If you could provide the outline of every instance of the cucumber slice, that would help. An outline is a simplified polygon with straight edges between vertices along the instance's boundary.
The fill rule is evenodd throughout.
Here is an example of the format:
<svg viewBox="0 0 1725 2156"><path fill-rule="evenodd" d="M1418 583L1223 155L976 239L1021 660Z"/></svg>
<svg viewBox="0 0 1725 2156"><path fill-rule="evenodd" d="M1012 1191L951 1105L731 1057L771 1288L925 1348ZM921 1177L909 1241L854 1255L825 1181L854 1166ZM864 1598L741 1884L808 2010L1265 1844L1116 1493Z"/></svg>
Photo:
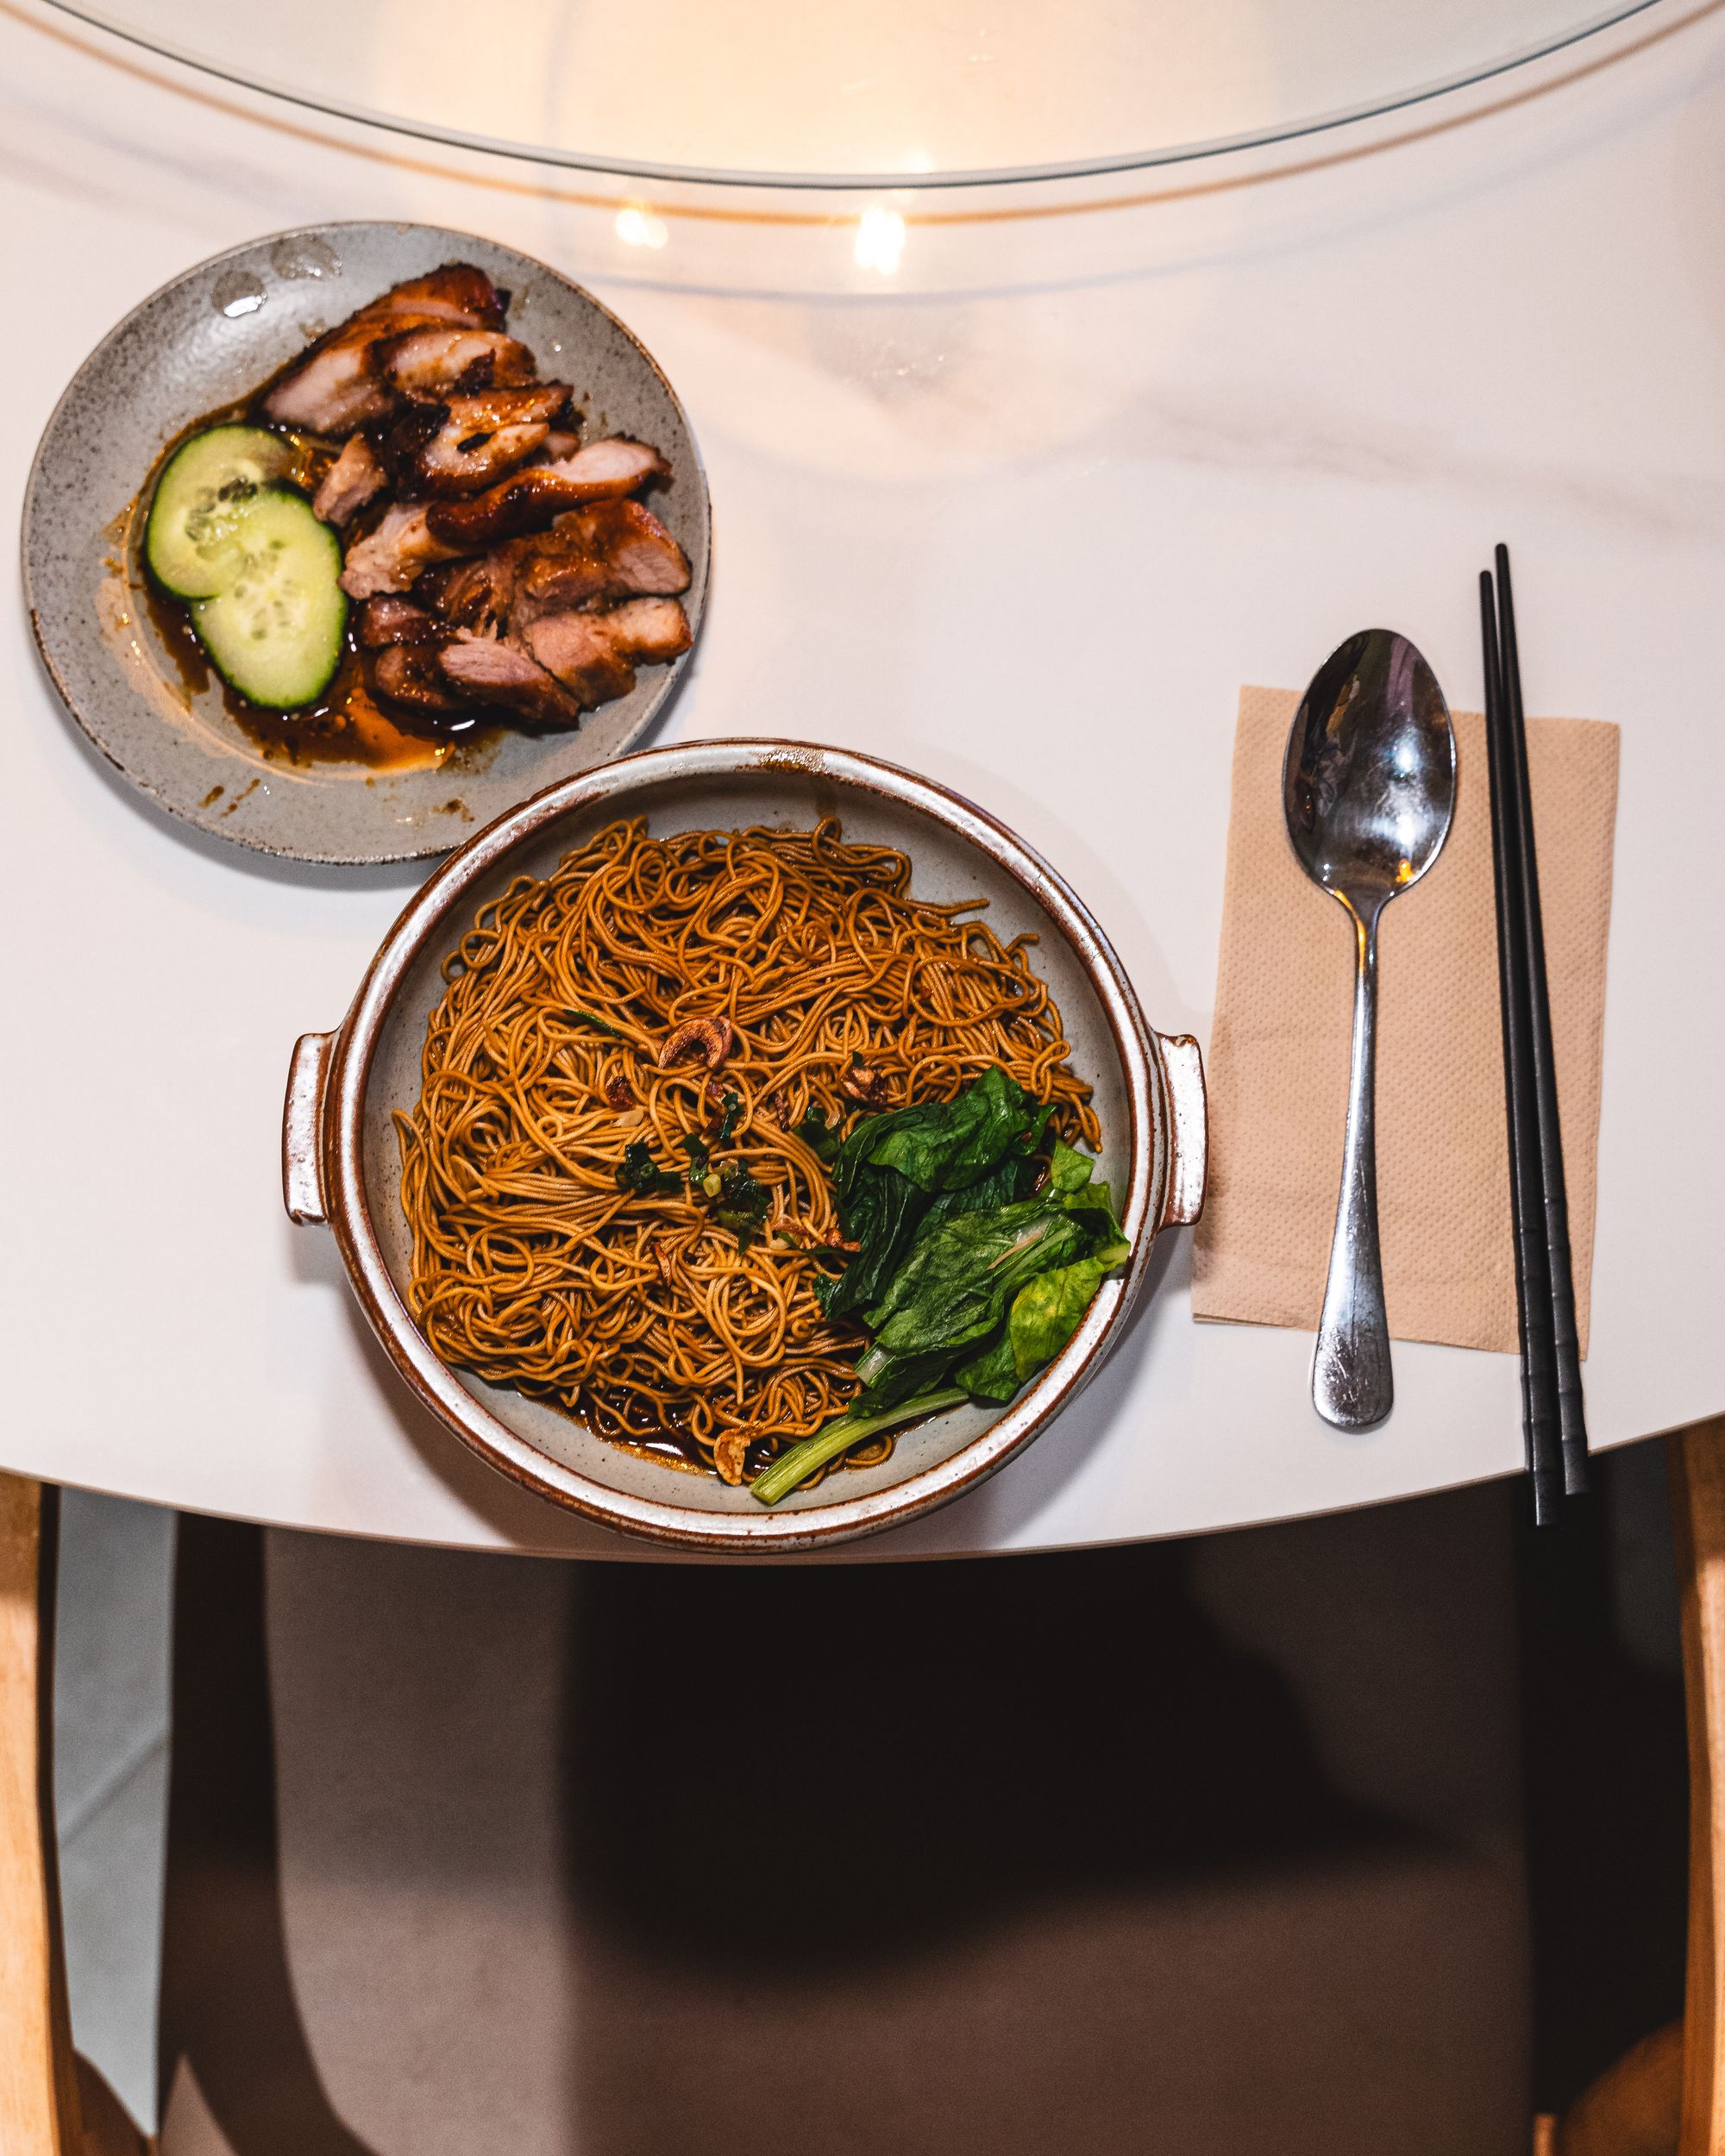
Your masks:
<svg viewBox="0 0 1725 2156"><path fill-rule="evenodd" d="M171 594L192 600L220 592L238 572L242 557L234 536L236 523L264 488L282 478L292 466L293 453L285 441L260 429L228 424L194 436L176 452L158 479L146 534L146 555L152 574Z"/></svg>
<svg viewBox="0 0 1725 2156"><path fill-rule="evenodd" d="M191 604L192 624L223 680L248 700L265 708L285 711L310 705L326 689L342 659L348 602L338 585L342 557L336 535L316 517L303 495L270 490L256 495L233 530L241 563L226 589Z"/></svg>

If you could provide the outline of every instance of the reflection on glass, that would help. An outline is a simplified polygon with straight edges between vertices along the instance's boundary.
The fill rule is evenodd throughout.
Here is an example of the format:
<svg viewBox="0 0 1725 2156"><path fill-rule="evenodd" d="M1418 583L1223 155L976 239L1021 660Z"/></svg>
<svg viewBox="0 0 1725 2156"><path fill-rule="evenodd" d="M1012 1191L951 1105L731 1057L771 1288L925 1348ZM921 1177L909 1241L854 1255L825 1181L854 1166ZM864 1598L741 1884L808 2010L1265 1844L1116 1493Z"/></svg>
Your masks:
<svg viewBox="0 0 1725 2156"><path fill-rule="evenodd" d="M869 204L858 221L854 252L855 260L858 268L873 270L889 277L898 270L905 246L906 225L901 214L882 204Z"/></svg>
<svg viewBox="0 0 1725 2156"><path fill-rule="evenodd" d="M656 250L665 247L668 237L668 228L662 218L643 206L630 204L618 211L615 222L616 237L624 245Z"/></svg>

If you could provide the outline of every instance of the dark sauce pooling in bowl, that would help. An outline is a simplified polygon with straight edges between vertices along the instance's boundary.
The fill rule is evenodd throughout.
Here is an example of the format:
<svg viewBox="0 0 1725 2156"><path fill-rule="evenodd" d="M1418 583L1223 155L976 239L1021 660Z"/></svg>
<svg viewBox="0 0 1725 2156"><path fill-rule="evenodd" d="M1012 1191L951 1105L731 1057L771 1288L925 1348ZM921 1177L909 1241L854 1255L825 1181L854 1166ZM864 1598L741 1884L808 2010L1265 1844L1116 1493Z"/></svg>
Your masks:
<svg viewBox="0 0 1725 2156"><path fill-rule="evenodd" d="M639 1407L625 1394L607 1395L601 1388L593 1395L587 1420L595 1433L622 1451L681 1470L711 1476L712 1468L692 1434L674 1415L668 1425L639 1424L635 1419ZM856 1458L843 1458L818 1471L804 1487L812 1489L848 1468L876 1465L881 1451L889 1451L933 1417L923 1415L894 1429L886 1448L878 1438L856 1446ZM751 1443L745 1457L743 1481L746 1485L769 1465L781 1448L769 1441ZM844 1330L855 1332L859 1350L867 1337L848 1324Z"/></svg>
<svg viewBox="0 0 1725 2156"><path fill-rule="evenodd" d="M692 1435L676 1427L669 1429L656 1425L637 1426L627 1394L607 1395L601 1390L594 1399L591 1421L597 1433L607 1442L639 1457L655 1459L664 1464L702 1473L709 1472L708 1466Z"/></svg>
<svg viewBox="0 0 1725 2156"><path fill-rule="evenodd" d="M128 520L133 534L127 565L129 580L188 696L218 687L226 712L266 758L294 767L340 762L383 773L438 768L499 736L501 726L481 708L431 727L406 724L372 694L365 661L349 627L338 670L317 705L287 712L254 704L217 677L192 626L190 606L157 586L145 565L141 543L156 484L167 462L187 439L210 428L234 423L259 427L287 442L296 453L290 481L310 495L333 461L335 449L317 439L271 425L260 416L260 400L272 385L266 383L254 400L211 411L189 425L166 446L150 473Z"/></svg>

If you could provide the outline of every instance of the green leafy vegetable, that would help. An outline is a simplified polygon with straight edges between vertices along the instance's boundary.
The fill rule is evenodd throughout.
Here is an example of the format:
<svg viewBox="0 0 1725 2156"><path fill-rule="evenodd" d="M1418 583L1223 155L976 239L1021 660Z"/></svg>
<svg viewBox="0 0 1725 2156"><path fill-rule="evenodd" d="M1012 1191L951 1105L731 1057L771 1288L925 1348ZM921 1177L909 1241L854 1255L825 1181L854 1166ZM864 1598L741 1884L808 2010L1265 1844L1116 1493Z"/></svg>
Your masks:
<svg viewBox="0 0 1725 2156"><path fill-rule="evenodd" d="M836 1132L827 1125L824 1112L818 1103L810 1103L793 1133L824 1162L831 1163L837 1152L840 1141Z"/></svg>
<svg viewBox="0 0 1725 2156"><path fill-rule="evenodd" d="M956 1357L953 1350L944 1348L913 1353L881 1353L870 1365L863 1392L857 1399L870 1413L886 1408L939 1384L950 1373Z"/></svg>
<svg viewBox="0 0 1725 2156"><path fill-rule="evenodd" d="M944 1221L967 1213L990 1210L1029 1195L1043 1173L1043 1163L1033 1155L1012 1153L975 1182L962 1188L941 1193L931 1200L919 1228L919 1236L925 1235Z"/></svg>
<svg viewBox="0 0 1725 2156"><path fill-rule="evenodd" d="M1063 1202L1070 1212L1095 1214L1095 1231L1101 1235L1109 1228L1118 1236L1120 1228L1110 1187L1107 1182L1092 1182L1081 1190L1065 1194Z"/></svg>
<svg viewBox="0 0 1725 2156"><path fill-rule="evenodd" d="M963 1204L973 1192L950 1193L933 1201L903 1260L893 1265L888 1286L863 1317L875 1337L856 1366L866 1401L887 1404L943 1382L957 1382L975 1396L1005 1401L1070 1339L1101 1280L1129 1255L1105 1185L1094 1182L1094 1161L1057 1140L1044 1187L1033 1194L936 1218L936 1208ZM994 1188L1010 1188L1021 1167L1010 1155L988 1180Z"/></svg>
<svg viewBox="0 0 1725 2156"><path fill-rule="evenodd" d="M881 1302L865 1314L875 1338L856 1367L863 1387L888 1401L931 1382L1000 1325L1013 1296L1029 1278L1082 1256L1090 1240L1080 1222L1037 1197L986 1213L963 1214L919 1238Z"/></svg>
<svg viewBox="0 0 1725 2156"><path fill-rule="evenodd" d="M1094 1213L1104 1217L1118 1236L1119 1227L1109 1184L1093 1181L1095 1161L1057 1140L1050 1160L1048 1191L1069 1211ZM1099 1235L1105 1232L1099 1221L1095 1231Z"/></svg>
<svg viewBox="0 0 1725 2156"><path fill-rule="evenodd" d="M1032 1100L1006 1072L991 1068L951 1101L925 1103L862 1119L851 1129L831 1162L841 1226L859 1248L843 1275L824 1289L823 1300L830 1315L844 1315L876 1303L921 1235L965 1212L991 1209L1026 1194L1038 1173L1034 1156L1051 1109Z"/></svg>
<svg viewBox="0 0 1725 2156"><path fill-rule="evenodd" d="M655 1162L647 1142L637 1139L626 1148L624 1159L616 1174L619 1188L637 1195L664 1194L682 1190L682 1178L673 1171L661 1169Z"/></svg>
<svg viewBox="0 0 1725 2156"><path fill-rule="evenodd" d="M967 1395L955 1387L927 1393L883 1411L856 1413L854 1407L812 1435L776 1457L750 1486L751 1494L764 1504L773 1505L852 1445L882 1431L960 1403Z"/></svg>
<svg viewBox="0 0 1725 2156"><path fill-rule="evenodd" d="M1051 1270L1028 1282L1013 1299L1008 1319L1007 1342L1015 1377L1014 1388L1059 1353L1074 1334L1103 1279L1131 1254L1126 1244L1116 1243L1086 1258Z"/></svg>
<svg viewBox="0 0 1725 2156"><path fill-rule="evenodd" d="M875 1332L875 1349L900 1354L957 1346L990 1329L1024 1281L1081 1254L1087 1238L1081 1223L1035 1197L984 1213L963 1214L920 1238L880 1303L866 1313L866 1321Z"/></svg>
<svg viewBox="0 0 1725 2156"><path fill-rule="evenodd" d="M822 1283L822 1300L828 1315L839 1317L879 1299L906 1251L928 1207L929 1200L913 1183L893 1171L865 1170L854 1185L848 1205L841 1211L841 1223L847 1234L861 1246L836 1280Z"/></svg>
<svg viewBox="0 0 1725 2156"><path fill-rule="evenodd" d="M688 1180L692 1188L698 1188L705 1181L709 1174L710 1158L707 1148L703 1139L697 1134L686 1134L680 1142L689 1156L690 1163Z"/></svg>
<svg viewBox="0 0 1725 2156"><path fill-rule="evenodd" d="M1095 1160L1056 1138L1045 1167L1038 1156L1052 1108L1032 1100L1005 1071L990 1069L950 1102L925 1103L858 1119L839 1142L812 1106L796 1130L831 1168L841 1228L856 1248L838 1275L816 1282L815 1294L831 1316L858 1313L874 1337L856 1365L862 1389L843 1415L774 1461L750 1487L769 1505L867 1435L970 1397L1004 1402L1071 1339L1102 1280L1130 1256L1107 1183L1095 1180Z"/></svg>
<svg viewBox="0 0 1725 2156"><path fill-rule="evenodd" d="M861 1120L843 1143L833 1173L842 1207L862 1168L892 1169L929 1194L960 1188L980 1179L1013 1150L1026 1154L1035 1150L1052 1110L1032 1101L1006 1072L992 1067L950 1101L920 1103Z"/></svg>
<svg viewBox="0 0 1725 2156"><path fill-rule="evenodd" d="M1050 1188L1063 1195L1079 1191L1090 1182L1095 1163L1092 1158L1079 1153L1063 1140L1057 1138L1051 1152L1048 1177Z"/></svg>
<svg viewBox="0 0 1725 2156"><path fill-rule="evenodd" d="M1003 1330L989 1346L969 1361L961 1364L953 1374L955 1381L969 1395L1005 1402L1010 1401L1021 1384L1007 1333ZM1027 1287L1019 1295L1030 1292Z"/></svg>
<svg viewBox="0 0 1725 2156"><path fill-rule="evenodd" d="M728 1143L743 1113L743 1101L737 1093L728 1089L720 1096L721 1119L714 1143L721 1146Z"/></svg>

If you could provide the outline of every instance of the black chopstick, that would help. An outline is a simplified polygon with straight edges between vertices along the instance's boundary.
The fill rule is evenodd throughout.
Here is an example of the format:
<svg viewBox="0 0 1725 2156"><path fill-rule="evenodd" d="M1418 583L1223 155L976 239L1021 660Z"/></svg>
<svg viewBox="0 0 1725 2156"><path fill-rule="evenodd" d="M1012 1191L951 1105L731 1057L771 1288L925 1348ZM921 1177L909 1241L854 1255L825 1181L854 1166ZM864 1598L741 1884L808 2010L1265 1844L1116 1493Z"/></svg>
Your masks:
<svg viewBox="0 0 1725 2156"><path fill-rule="evenodd" d="M1533 1056L1523 880L1519 871L1519 832L1513 812L1512 763L1495 590L1490 573L1482 571L1479 582L1500 987L1521 1369L1524 1438L1536 1525L1553 1524L1564 1490L1554 1326Z"/></svg>
<svg viewBox="0 0 1725 2156"><path fill-rule="evenodd" d="M1510 749L1508 774L1521 879L1533 1061L1546 1238L1554 1332L1561 1456L1565 1494L1578 1495L1589 1488L1588 1451L1564 1163L1521 678L1508 548L1501 543L1495 548L1505 728Z"/></svg>

